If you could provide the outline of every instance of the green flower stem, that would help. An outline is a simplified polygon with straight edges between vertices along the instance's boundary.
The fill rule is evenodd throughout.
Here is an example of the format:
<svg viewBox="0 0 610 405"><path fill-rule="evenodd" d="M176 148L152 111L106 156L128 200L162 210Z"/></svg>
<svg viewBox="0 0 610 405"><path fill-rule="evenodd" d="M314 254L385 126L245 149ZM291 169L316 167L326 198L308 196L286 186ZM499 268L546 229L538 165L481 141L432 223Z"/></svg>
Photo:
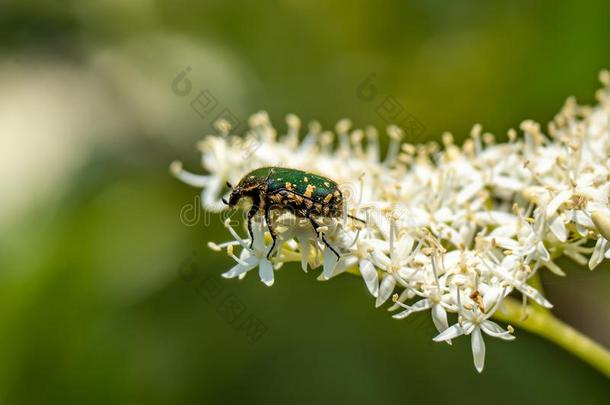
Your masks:
<svg viewBox="0 0 610 405"><path fill-rule="evenodd" d="M536 309L532 306L528 306L528 316L524 318L522 304L513 298L506 298L503 302L503 308L494 314L493 318L521 328L545 338L563 348L569 352L597 369L610 379L610 351L590 338L558 319L549 311Z"/></svg>

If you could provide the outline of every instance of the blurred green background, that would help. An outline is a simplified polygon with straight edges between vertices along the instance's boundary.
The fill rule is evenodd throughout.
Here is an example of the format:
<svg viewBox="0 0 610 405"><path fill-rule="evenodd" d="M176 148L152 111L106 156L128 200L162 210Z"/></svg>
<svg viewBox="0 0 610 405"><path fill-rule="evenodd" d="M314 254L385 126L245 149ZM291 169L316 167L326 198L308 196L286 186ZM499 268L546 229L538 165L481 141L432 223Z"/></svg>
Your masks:
<svg viewBox="0 0 610 405"><path fill-rule="evenodd" d="M570 94L585 103L593 103L599 69L610 67L610 4L606 1L368 1L307 2L114 0L2 1L0 11L0 404L131 404L310 403L314 402L377 403L609 403L610 383L601 374L538 337L518 330L515 343L489 339L485 372L479 376L473 368L468 338L457 340L452 347L431 342L435 330L427 313L399 322L374 306L361 280L344 276L322 284L295 267L284 267L272 288L265 288L253 274L240 282L216 277L231 265L231 258L208 251L206 241L229 238L214 214L190 227L179 222L180 209L198 193L168 175L168 163L179 158L189 170L199 171L195 142L210 131L211 119L225 107L244 125L248 115L264 108L282 131L285 113L296 113L305 121L316 119L329 128L340 118L350 117L356 125L386 126L376 109L386 97L392 97L425 128L416 141L436 139L447 129L462 140L476 121L503 139L507 130L530 118L547 123ZM590 272L566 261L569 278L544 277L546 293L556 305L558 316L610 347L610 272L608 266ZM227 296L267 329L256 343L218 308ZM207 88L220 106L210 115L201 117L189 105L192 98ZM184 97L172 90L173 79L188 66L192 90ZM358 94L359 86L371 76L372 100Z"/></svg>

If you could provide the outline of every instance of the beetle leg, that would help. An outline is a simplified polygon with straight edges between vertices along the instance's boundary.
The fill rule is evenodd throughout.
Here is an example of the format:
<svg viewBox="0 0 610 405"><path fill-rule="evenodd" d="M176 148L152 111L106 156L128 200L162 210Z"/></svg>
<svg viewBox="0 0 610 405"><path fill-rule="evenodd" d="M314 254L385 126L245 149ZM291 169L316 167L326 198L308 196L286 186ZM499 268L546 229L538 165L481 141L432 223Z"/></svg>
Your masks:
<svg viewBox="0 0 610 405"><path fill-rule="evenodd" d="M311 216L307 215L307 220L308 218L311 224L314 229L315 234L316 232L316 237L318 237L319 239L320 234L319 230L318 232L319 225Z"/></svg>
<svg viewBox="0 0 610 405"><path fill-rule="evenodd" d="M337 262L340 258L340 255L328 242L325 238L324 234L322 234L322 239L324 244L334 253L337 258Z"/></svg>
<svg viewBox="0 0 610 405"><path fill-rule="evenodd" d="M272 239L272 244L266 256L268 260L269 258L275 247L277 238L276 234L271 223L271 222L270 208L268 204L265 209L265 220Z"/></svg>
<svg viewBox="0 0 610 405"><path fill-rule="evenodd" d="M307 217L312 225L317 236L322 238L323 243L334 253L338 260L340 259L340 255L328 242L325 237L323 233L319 232L318 229L320 226L311 216L307 216Z"/></svg>
<svg viewBox="0 0 610 405"><path fill-rule="evenodd" d="M258 211L258 205L252 205L252 206L249 211L247 217L247 226L249 235L251 240L250 243L250 249L252 249L253 245L254 238L252 228L252 222L253 218L256 214Z"/></svg>
<svg viewBox="0 0 610 405"><path fill-rule="evenodd" d="M359 218L355 216L348 214L347 213L347 217L351 219L355 220L364 224L366 224L365 220Z"/></svg>

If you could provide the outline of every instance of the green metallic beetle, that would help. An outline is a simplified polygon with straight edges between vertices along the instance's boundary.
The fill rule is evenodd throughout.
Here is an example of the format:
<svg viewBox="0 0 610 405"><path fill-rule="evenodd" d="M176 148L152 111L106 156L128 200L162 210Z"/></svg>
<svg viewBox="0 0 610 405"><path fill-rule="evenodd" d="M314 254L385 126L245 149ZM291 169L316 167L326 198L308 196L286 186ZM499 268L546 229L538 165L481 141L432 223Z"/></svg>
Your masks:
<svg viewBox="0 0 610 405"><path fill-rule="evenodd" d="M332 180L322 176L300 170L278 167L264 167L252 171L244 176L234 188L227 182L227 186L232 189L228 201L223 198L223 202L230 207L235 207L242 198L246 197L252 199L252 205L247 215L248 224L248 231L251 238L250 248L253 242L252 223L253 217L259 212L263 212L273 243L267 255L268 259L275 246L277 237L273 228L270 211L274 209L283 209L288 210L298 217L307 218L313 227L317 236L321 236L325 245L339 258L339 253L328 243L323 234L319 231L320 225L314 217L339 217L343 214L344 206L344 201L342 193L339 189L337 183ZM348 215L348 217L364 222L358 218Z"/></svg>

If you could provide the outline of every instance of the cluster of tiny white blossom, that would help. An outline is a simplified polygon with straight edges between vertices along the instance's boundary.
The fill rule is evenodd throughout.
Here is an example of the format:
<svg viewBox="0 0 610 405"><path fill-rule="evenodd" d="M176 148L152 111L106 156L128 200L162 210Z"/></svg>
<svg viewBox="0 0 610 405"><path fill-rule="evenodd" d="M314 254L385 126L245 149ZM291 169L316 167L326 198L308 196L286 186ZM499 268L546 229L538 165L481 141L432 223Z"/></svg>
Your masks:
<svg viewBox="0 0 610 405"><path fill-rule="evenodd" d="M268 260L267 254L271 244L262 215L255 218L253 247L228 221L224 223L234 240L208 244L213 250L226 250L237 264L222 276L243 278L248 271L258 268L261 280L270 287L274 281L274 274L285 262L300 261L303 269L321 267L320 281L347 271L360 274L379 307L392 297L394 318L401 319L420 311L429 310L439 334L432 340L448 342L461 335L470 335L475 367L480 372L484 367L485 349L483 334L507 340L514 339L512 326L504 329L489 319L502 308L502 300L513 293L549 309L553 305L527 281L543 267L560 276L565 272L553 261L562 254L592 269L610 255L610 211L608 198L610 190L610 74L605 71L599 76L605 87L598 91L596 106L580 106L570 98L544 133L536 122L526 121L521 124L522 136L510 129L507 142L496 143L492 134L483 132L478 124L460 148L449 133L442 134L443 148L435 143L416 145L405 143L400 128L390 126L387 131L390 139L387 152L382 154L376 129L352 129L348 119L338 122L335 133L321 130L319 123L311 123L305 136L299 136L300 120L294 115L287 116L287 134L279 136L264 111L251 117L246 138L231 134L226 122L218 122L219 134L206 137L199 145L207 175L196 175L183 170L179 161L172 164L171 171L184 182L202 189L202 203L207 210L222 210L221 198L226 180L235 185L245 173L262 166L281 166L321 173L341 184L349 213L365 220L365 225L343 219L322 218L324 235L330 244L342 253L339 260L316 236L309 222L296 219L287 213L277 213L274 224L279 233L278 247Z"/></svg>

